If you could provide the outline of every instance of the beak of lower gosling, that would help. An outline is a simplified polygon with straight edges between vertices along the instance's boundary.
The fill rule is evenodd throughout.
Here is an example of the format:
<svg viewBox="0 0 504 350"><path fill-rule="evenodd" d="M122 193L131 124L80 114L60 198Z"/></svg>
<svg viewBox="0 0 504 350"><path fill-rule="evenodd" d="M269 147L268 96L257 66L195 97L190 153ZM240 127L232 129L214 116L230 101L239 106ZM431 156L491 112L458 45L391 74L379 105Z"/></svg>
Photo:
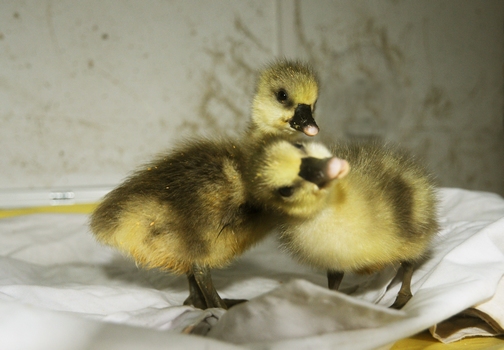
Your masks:
<svg viewBox="0 0 504 350"><path fill-rule="evenodd" d="M299 176L304 179L315 184L320 188L324 188L326 186L333 180L342 178L346 176L350 170L350 167L347 161L336 157L320 159L318 158L308 157L302 159L300 169Z"/></svg>
<svg viewBox="0 0 504 350"><path fill-rule="evenodd" d="M307 136L314 136L318 134L319 130L318 126L313 118L312 112L311 110L311 106L304 104L299 104L296 108L294 115L290 121L290 126L295 130L304 132Z"/></svg>

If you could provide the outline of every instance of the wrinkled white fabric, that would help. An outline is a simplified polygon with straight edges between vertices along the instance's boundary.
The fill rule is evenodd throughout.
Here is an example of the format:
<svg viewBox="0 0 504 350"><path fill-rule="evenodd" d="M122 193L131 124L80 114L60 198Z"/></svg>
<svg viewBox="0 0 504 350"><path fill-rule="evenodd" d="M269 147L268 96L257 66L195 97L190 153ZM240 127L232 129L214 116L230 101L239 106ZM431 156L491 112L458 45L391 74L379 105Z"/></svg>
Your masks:
<svg viewBox="0 0 504 350"><path fill-rule="evenodd" d="M412 282L413 297L402 311L388 310L399 288L399 280L394 278L397 267L392 267L372 276L345 276L339 293L327 291L325 273L299 265L278 248L277 242L271 237L247 253L229 268L213 272L214 283L222 297L253 299L228 311L217 309L203 311L182 304L188 293L186 279L153 270L149 271L138 269L134 263L108 248L97 244L87 228L87 215L55 214L39 214L0 219L0 349L81 349L200 348L221 349L232 348L313 349L372 349L414 334L447 319L472 306L491 301L499 281L504 274L504 199L493 194L455 189L441 189L441 229L434 243L431 256L415 270ZM192 334L207 334L206 338Z"/></svg>

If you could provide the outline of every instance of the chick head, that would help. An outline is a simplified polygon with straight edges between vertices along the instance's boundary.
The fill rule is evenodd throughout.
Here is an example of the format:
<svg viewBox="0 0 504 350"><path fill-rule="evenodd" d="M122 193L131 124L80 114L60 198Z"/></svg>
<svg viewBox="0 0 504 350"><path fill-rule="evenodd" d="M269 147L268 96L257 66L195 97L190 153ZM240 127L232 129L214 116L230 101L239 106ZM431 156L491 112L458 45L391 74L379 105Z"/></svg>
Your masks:
<svg viewBox="0 0 504 350"><path fill-rule="evenodd" d="M333 156L325 146L319 143L291 143L281 139L269 145L265 148L263 157L256 168L255 185L254 194L258 200L290 216L303 217L309 216L321 209L325 204L331 183L335 180L346 176L350 168L346 161Z"/></svg>
<svg viewBox="0 0 504 350"><path fill-rule="evenodd" d="M265 68L259 75L256 85L256 92L252 107L252 124L263 134L297 137L297 132L303 132L310 137L317 134L319 129L313 117L315 106L318 96L318 81L312 69L307 65L297 61L280 60Z"/></svg>

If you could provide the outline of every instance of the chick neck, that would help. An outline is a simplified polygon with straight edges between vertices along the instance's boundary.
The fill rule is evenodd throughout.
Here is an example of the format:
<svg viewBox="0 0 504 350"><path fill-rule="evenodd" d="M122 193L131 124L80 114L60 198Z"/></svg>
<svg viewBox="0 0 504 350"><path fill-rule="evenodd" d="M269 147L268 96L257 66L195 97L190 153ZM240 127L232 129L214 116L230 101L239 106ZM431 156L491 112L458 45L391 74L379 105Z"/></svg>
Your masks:
<svg viewBox="0 0 504 350"><path fill-rule="evenodd" d="M264 139L280 138L291 142L295 141L299 138L301 133L292 129L285 129L279 130L276 128L269 126L261 126L254 122L255 121L250 121L247 128L245 132L245 136L248 140L252 140L260 142Z"/></svg>

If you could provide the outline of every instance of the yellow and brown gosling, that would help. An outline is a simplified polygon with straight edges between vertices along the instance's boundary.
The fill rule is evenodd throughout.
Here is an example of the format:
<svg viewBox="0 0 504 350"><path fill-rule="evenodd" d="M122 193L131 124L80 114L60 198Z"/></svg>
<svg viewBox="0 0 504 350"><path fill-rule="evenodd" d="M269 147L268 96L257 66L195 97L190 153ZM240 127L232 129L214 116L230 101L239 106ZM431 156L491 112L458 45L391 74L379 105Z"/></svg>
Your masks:
<svg viewBox="0 0 504 350"><path fill-rule="evenodd" d="M225 308L229 307L219 296L212 283L210 270L228 265L234 258L259 240L270 231L272 224L260 207L256 207L248 201L247 187L243 184L240 166L244 159L239 147L231 141L196 140L188 142L161 156L137 171L122 184L107 195L92 215L90 226L98 241L111 246L133 258L136 263L145 268L157 268L179 274L186 274L189 281L190 295L185 303L201 308L219 307Z"/></svg>
<svg viewBox="0 0 504 350"><path fill-rule="evenodd" d="M256 166L257 196L285 214L281 221L281 240L289 252L301 262L327 271L329 288L337 290L345 272L372 273L390 265L401 264L403 268L402 286L392 308L402 308L412 296L410 286L415 264L426 256L433 238L438 230L435 189L431 175L413 157L393 147L378 143L341 143L334 146L332 151L313 156L313 144L297 147L285 142L280 142L278 150L261 158L261 162ZM333 159L333 154L341 158L338 163ZM312 154L312 158L303 155L303 149L306 154ZM283 169L274 175L273 169ZM277 162L283 162L282 166L278 166Z"/></svg>
<svg viewBox="0 0 504 350"><path fill-rule="evenodd" d="M178 274L187 274L190 294L185 302L201 308L216 307L225 308L235 302L222 300L213 286L210 270L223 267L269 232L273 224L269 213L249 198L249 193L254 188L243 182L242 172L257 154L256 149L262 149L269 138L291 138L303 131L306 135L314 135L319 131L312 114L317 99L318 87L314 73L308 66L299 62L280 60L267 67L259 74L249 128L241 140L224 139L215 141L205 139L188 141L156 159L138 171L105 197L91 217L91 229L99 241L114 247L133 258L139 265L149 268L158 268Z"/></svg>

